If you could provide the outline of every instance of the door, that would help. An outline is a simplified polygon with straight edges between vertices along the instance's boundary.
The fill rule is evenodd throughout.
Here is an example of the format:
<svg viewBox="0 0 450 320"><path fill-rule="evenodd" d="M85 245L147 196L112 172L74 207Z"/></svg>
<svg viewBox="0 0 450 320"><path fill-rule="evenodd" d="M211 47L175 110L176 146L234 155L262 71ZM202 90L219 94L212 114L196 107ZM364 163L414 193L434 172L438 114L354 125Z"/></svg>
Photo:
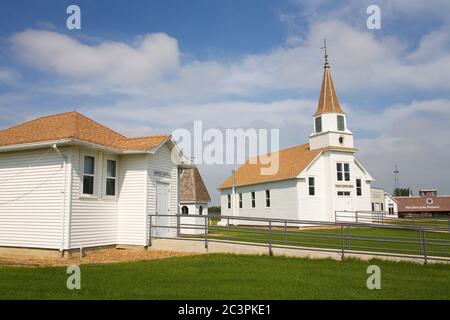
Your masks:
<svg viewBox="0 0 450 320"><path fill-rule="evenodd" d="M155 222L158 227L155 228L155 237L169 237L169 217L167 216L170 212L169 205L169 185L164 183L157 183L156 190L156 217Z"/></svg>
<svg viewBox="0 0 450 320"><path fill-rule="evenodd" d="M338 221L352 221L352 222L356 221L355 212L354 214L353 209L351 193L347 191L343 192L339 192L335 200L335 208L336 212L339 217Z"/></svg>

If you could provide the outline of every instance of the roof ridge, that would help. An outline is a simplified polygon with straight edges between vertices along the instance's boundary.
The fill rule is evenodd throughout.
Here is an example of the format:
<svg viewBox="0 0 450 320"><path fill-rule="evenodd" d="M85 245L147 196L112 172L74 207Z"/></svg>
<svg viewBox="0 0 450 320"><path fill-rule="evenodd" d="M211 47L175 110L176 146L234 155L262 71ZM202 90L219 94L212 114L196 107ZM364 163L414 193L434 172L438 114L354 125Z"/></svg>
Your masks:
<svg viewBox="0 0 450 320"><path fill-rule="evenodd" d="M100 123L95 120L80 113L75 111L75 114L79 117L81 117L89 121L93 122L101 127L110 131L118 135L119 135L123 138L127 138L127 137L120 133Z"/></svg>
<svg viewBox="0 0 450 320"><path fill-rule="evenodd" d="M125 137L128 139L137 139L150 138L163 137L167 137L170 135L164 134L158 134L156 135L141 136L131 137Z"/></svg>

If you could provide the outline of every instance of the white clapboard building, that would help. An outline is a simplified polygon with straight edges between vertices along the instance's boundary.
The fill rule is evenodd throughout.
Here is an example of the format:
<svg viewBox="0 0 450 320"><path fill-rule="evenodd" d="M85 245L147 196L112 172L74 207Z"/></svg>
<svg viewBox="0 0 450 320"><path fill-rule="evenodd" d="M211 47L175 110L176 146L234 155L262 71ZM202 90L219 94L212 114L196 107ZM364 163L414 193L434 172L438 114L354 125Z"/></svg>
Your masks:
<svg viewBox="0 0 450 320"><path fill-rule="evenodd" d="M179 172L189 165L184 162L170 136L152 136L133 138L126 137L76 112L70 112L40 118L0 131L0 248L11 247L34 248L65 250L113 245L128 245L147 246L149 239L149 214L161 214L152 222L157 225L173 226L173 229L164 228L152 229L161 236L177 236L177 218L162 215L177 215L179 208L178 202Z"/></svg>
<svg viewBox="0 0 450 320"><path fill-rule="evenodd" d="M322 85L317 109L312 118L313 130L308 143L287 148L278 151L279 169L274 175L263 175L261 169L264 165L258 159L246 162L236 170L234 180L231 175L219 187L221 194L221 215L248 217L259 217L322 221L335 221L335 211L371 211L371 199L370 186L373 179L355 155L357 151L354 146L353 135L347 125L347 117L339 103L331 76L329 64L326 59L324 69ZM271 154L272 159L276 153Z"/></svg>

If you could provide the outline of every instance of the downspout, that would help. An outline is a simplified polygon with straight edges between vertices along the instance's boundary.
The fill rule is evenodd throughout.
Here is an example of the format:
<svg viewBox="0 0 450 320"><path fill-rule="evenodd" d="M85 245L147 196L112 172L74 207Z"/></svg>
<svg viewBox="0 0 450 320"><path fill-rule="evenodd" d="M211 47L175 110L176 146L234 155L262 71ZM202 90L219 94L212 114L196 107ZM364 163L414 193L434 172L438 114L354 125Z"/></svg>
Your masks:
<svg viewBox="0 0 450 320"><path fill-rule="evenodd" d="M145 218L144 224L145 228L144 233L144 238L145 236L144 243L146 248L148 247L150 242L149 240L151 236L150 233L151 232L149 226L149 219L151 219L148 214L148 177L149 179L148 170L149 155L145 155L144 165L145 163L144 176L145 179L144 184L144 220Z"/></svg>
<svg viewBox="0 0 450 320"><path fill-rule="evenodd" d="M65 222L66 200L66 196L67 172L67 158L58 148L56 144L53 144L52 148L61 156L63 160L63 164L62 164L64 169L63 172L64 176L63 181L63 187L61 191L62 195L63 195L62 202L61 223L61 236L60 247L61 257L63 257L64 253L64 244Z"/></svg>

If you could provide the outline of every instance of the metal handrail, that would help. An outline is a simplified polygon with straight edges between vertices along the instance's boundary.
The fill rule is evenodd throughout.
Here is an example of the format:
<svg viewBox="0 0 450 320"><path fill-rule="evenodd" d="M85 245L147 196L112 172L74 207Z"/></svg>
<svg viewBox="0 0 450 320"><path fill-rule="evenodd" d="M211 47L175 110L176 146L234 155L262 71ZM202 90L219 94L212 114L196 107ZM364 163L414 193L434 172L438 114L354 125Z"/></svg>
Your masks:
<svg viewBox="0 0 450 320"><path fill-rule="evenodd" d="M170 239L203 241L207 250L210 242L223 242L244 245L254 245L268 247L269 254L273 255L273 248L283 248L319 251L338 252L344 260L347 253L380 256L380 255L401 257L420 258L426 263L430 260L450 261L450 251L441 251L450 248L450 239L432 237L431 234L446 235L447 228L430 226L378 224L373 223L340 221L334 222L272 218L231 216L221 216L222 221L230 221L226 226L209 226L209 220L218 216L204 215L148 215L149 238L148 243L152 246L152 239ZM408 235L388 235L351 233L351 228L357 228L390 230L391 232L404 231L417 232L418 238ZM156 217L176 217L177 225L158 225ZM177 229L176 236L162 236L156 231ZM181 223L184 217L204 219L204 223L197 222ZM182 234L188 230L197 232L200 234ZM223 230L224 235L214 234ZM324 230L316 231L318 227L324 227ZM326 231L331 227L333 231ZM154 218L156 223L151 222Z"/></svg>

